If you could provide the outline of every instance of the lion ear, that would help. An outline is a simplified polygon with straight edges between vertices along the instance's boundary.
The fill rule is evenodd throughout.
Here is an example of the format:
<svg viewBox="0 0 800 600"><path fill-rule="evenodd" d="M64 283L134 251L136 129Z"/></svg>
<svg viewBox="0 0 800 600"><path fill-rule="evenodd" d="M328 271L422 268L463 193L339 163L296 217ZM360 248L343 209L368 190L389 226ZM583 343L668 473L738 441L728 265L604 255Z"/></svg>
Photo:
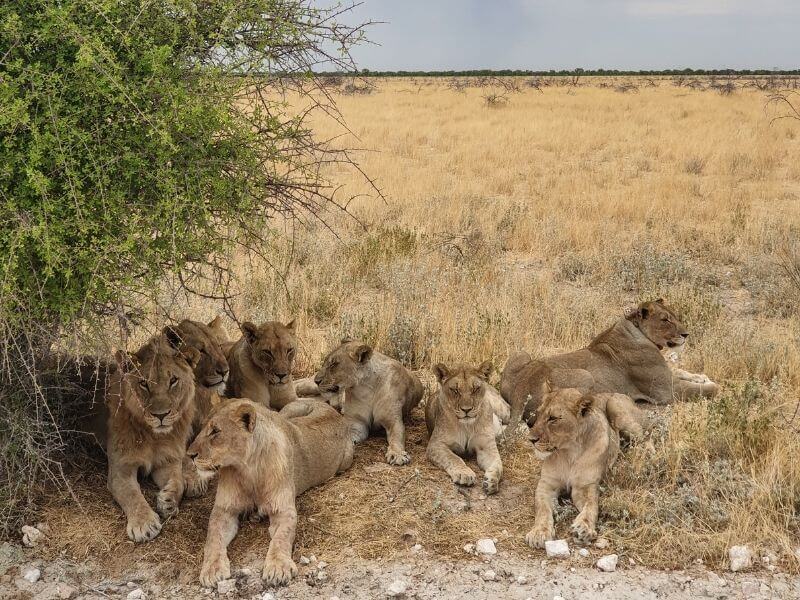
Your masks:
<svg viewBox="0 0 800 600"><path fill-rule="evenodd" d="M577 414L580 416L585 416L593 405L594 401L594 397L588 394L584 394L578 399L577 404Z"/></svg>
<svg viewBox="0 0 800 600"><path fill-rule="evenodd" d="M657 298L659 299L655 300L655 303L662 305L664 305L664 301L663 298Z"/></svg>
<svg viewBox="0 0 800 600"><path fill-rule="evenodd" d="M169 346L175 350L178 350L182 343L182 339L179 333L176 329L171 326L167 326L162 329L162 334L167 342Z"/></svg>
<svg viewBox="0 0 800 600"><path fill-rule="evenodd" d="M445 379L449 378L450 372L446 365L442 363L437 363L432 369L439 383L443 383Z"/></svg>
<svg viewBox="0 0 800 600"><path fill-rule="evenodd" d="M121 373L128 373L134 365L136 359L135 355L129 352L120 349L115 352L114 357L117 368Z"/></svg>
<svg viewBox="0 0 800 600"><path fill-rule="evenodd" d="M346 336L341 338L340 343L342 345L349 343L355 340L352 338L348 336Z"/></svg>
<svg viewBox="0 0 800 600"><path fill-rule="evenodd" d="M354 350L353 357L356 360L361 363L367 362L372 356L373 350L369 345L365 344L361 344Z"/></svg>
<svg viewBox="0 0 800 600"><path fill-rule="evenodd" d="M217 328L221 326L221 317L218 315L208 323L208 327L213 328Z"/></svg>
<svg viewBox="0 0 800 600"><path fill-rule="evenodd" d="M258 335L258 331L256 325L248 321L246 321L241 324L241 330L248 344L254 344L257 340Z"/></svg>
<svg viewBox="0 0 800 600"><path fill-rule="evenodd" d="M483 380L488 381L489 378L494 368L492 363L489 359L480 364L477 369L480 375Z"/></svg>
<svg viewBox="0 0 800 600"><path fill-rule="evenodd" d="M296 327L295 319L293 319L286 323L285 326L289 331L294 332Z"/></svg>
<svg viewBox="0 0 800 600"><path fill-rule="evenodd" d="M642 319L647 319L649 314L649 308L645 305L643 304L638 310L638 316Z"/></svg>
<svg viewBox="0 0 800 600"><path fill-rule="evenodd" d="M202 355L198 350L192 347L186 347L182 350L181 355L192 369L196 368L196 367L200 361Z"/></svg>
<svg viewBox="0 0 800 600"><path fill-rule="evenodd" d="M253 432L256 422L256 414L255 407L249 403L245 403L237 409L236 417L237 421L249 432Z"/></svg>

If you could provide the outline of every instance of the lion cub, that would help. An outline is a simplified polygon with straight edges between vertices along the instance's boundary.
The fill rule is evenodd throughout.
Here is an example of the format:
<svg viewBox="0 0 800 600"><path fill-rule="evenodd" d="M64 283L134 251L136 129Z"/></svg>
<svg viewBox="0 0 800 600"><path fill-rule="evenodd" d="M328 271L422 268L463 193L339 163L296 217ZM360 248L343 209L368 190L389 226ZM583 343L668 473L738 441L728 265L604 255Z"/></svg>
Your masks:
<svg viewBox="0 0 800 600"><path fill-rule="evenodd" d="M475 474L457 454L475 453L479 465L484 471L483 489L488 494L496 494L502 474L502 464L495 438L497 431L495 424L496 417L489 394L488 378L493 368L488 360L476 368L460 365L451 369L443 364L436 364L432 369L440 384L439 394L428 402L426 409L426 423L430 438L426 454L432 463L446 471L455 484L471 486L475 481Z"/></svg>
<svg viewBox="0 0 800 600"><path fill-rule="evenodd" d="M276 321L270 321L258 326L246 321L241 325L242 337L228 350L228 359L230 372L226 393L229 397L248 398L267 407L278 410L297 399L292 376L292 369L296 351L295 324L293 320L285 325Z"/></svg>
<svg viewBox="0 0 800 600"><path fill-rule="evenodd" d="M239 515L252 510L270 519L270 542L265 561L262 577L268 585L286 584L298 571L291 557L297 520L296 496L349 468L353 458L353 446L347 425L335 409L319 401L301 400L288 406L279 413L246 399L234 399L219 405L187 451L199 471L218 471L219 479L215 503L210 516L200 577L201 585L213 586L217 581L231 577L227 547L237 533Z"/></svg>
<svg viewBox="0 0 800 600"><path fill-rule="evenodd" d="M644 415L627 395L612 393L587 394L572 387L545 393L529 435L537 458L543 461L540 478L535 493L535 525L525 538L530 547L544 547L545 541L555 539L553 508L560 493L565 490L571 492L572 499L579 512L571 526L575 539L585 543L595 538L598 512L599 484L619 454L619 433L634 440L643 436Z"/></svg>
<svg viewBox="0 0 800 600"><path fill-rule="evenodd" d="M397 361L374 350L368 345L361 342L344 339L340 345L327 356L314 379L323 394L342 394L342 413L350 423L354 443L365 441L371 431L379 427L386 430L388 442L386 457L388 464L403 465L411 461L409 455L405 450L405 435L404 420L423 397L423 386L418 378Z"/></svg>

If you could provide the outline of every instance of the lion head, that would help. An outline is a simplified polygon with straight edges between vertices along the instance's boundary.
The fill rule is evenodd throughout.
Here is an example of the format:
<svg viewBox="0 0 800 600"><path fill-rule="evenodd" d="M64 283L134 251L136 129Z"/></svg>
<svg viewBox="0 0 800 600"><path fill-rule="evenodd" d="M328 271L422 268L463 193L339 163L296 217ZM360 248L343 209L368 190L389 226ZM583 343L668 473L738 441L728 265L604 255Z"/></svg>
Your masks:
<svg viewBox="0 0 800 600"><path fill-rule="evenodd" d="M289 383L296 351L295 324L293 320L285 325L273 320L257 326L250 322L244 322L241 326L242 333L250 351L250 357L255 366L263 372L272 385Z"/></svg>
<svg viewBox="0 0 800 600"><path fill-rule="evenodd" d="M168 434L180 420L191 420L194 409L195 380L193 370L199 358L199 353L191 348L179 349L180 342L171 328L165 328L160 335L153 338L135 353L118 352L116 358L122 377L122 400L131 416L147 425L155 434Z"/></svg>
<svg viewBox="0 0 800 600"><path fill-rule="evenodd" d="M441 363L434 366L432 370L440 384L440 390L439 394L443 407L452 411L459 420L464 421L474 420L478 415L486 399L486 383L493 369L491 361L486 361L476 368L466 365L460 365L450 368Z"/></svg>
<svg viewBox="0 0 800 600"><path fill-rule="evenodd" d="M244 465L250 455L253 442L253 435L258 418L258 408L252 401L245 399L235 399L220 404L208 419L202 429L187 450L187 454L194 462L199 472L205 475L224 467Z"/></svg>
<svg viewBox="0 0 800 600"><path fill-rule="evenodd" d="M349 389L357 385L360 378L359 375L374 353L372 347L362 342L346 338L341 341L340 346L335 349L325 358L321 367L314 377L314 381L322 391L337 393L342 390Z"/></svg>
<svg viewBox="0 0 800 600"><path fill-rule="evenodd" d="M581 422L593 405L593 397L581 390L573 388L562 388L545 394L535 416L535 420L530 429L528 437L534 447L535 452L538 458L543 460L552 453L569 445L576 440Z"/></svg>
<svg viewBox="0 0 800 600"><path fill-rule="evenodd" d="M679 348L684 344L689 334L675 313L665 305L661 298L653 302L644 302L634 311L627 318L646 335L645 336L661 350L665 348Z"/></svg>
<svg viewBox="0 0 800 600"><path fill-rule="evenodd" d="M194 369L195 380L198 384L215 391L223 392L229 371L228 363L220 348L216 335L212 329L213 325L219 317L207 325L201 322L189 320L182 320L177 327L177 335L179 336L182 348L187 347L192 348L199 353L199 359Z"/></svg>

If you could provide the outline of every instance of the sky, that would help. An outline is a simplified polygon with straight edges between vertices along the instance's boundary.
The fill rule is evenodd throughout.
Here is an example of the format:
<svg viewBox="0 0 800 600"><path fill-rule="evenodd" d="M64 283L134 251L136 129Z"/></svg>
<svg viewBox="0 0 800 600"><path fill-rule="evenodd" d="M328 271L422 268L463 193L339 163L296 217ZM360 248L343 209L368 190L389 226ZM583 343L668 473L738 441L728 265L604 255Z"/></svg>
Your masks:
<svg viewBox="0 0 800 600"><path fill-rule="evenodd" d="M374 70L550 69L599 68L627 70L681 68L800 69L800 0L364 0L347 19L382 21L368 28L368 37L376 44L360 46L353 51L358 67Z"/></svg>

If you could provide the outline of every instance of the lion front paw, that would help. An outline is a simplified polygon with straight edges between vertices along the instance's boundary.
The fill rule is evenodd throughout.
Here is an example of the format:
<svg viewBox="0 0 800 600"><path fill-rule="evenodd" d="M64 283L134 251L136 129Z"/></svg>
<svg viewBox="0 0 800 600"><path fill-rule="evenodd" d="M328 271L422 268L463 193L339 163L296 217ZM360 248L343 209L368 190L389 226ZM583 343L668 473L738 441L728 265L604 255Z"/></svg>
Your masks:
<svg viewBox="0 0 800 600"><path fill-rule="evenodd" d="M185 488L184 496L188 498L195 498L203 496L207 492L210 480L212 479L213 475L206 476L195 470L186 474L184 478Z"/></svg>
<svg viewBox="0 0 800 600"><path fill-rule="evenodd" d="M476 475L472 470L467 467L457 468L451 469L448 473L455 484L466 486L473 486L476 480Z"/></svg>
<svg viewBox="0 0 800 600"><path fill-rule="evenodd" d="M499 481L497 478L486 476L483 480L482 487L484 491L487 495L491 495L498 492L499 485Z"/></svg>
<svg viewBox="0 0 800 600"><path fill-rule="evenodd" d="M386 452L386 459L389 464L397 466L407 465L410 461L410 456L404 449L396 450L389 448Z"/></svg>
<svg viewBox="0 0 800 600"><path fill-rule="evenodd" d="M525 538L528 545L532 548L544 548L546 541L555 539L555 532L553 527L541 528L543 527L535 527L529 531Z"/></svg>
<svg viewBox="0 0 800 600"><path fill-rule="evenodd" d="M174 492L162 490L157 496L156 501L156 508L158 513L162 518L167 519L176 515L179 510L179 502Z"/></svg>
<svg viewBox="0 0 800 600"><path fill-rule="evenodd" d="M143 511L140 513L129 516L127 523L127 534L128 538L137 543L151 540L157 536L161 531L162 525L158 515L148 507L147 512Z"/></svg>
<svg viewBox="0 0 800 600"><path fill-rule="evenodd" d="M597 533L593 525L586 519L578 515L571 525L572 534L576 541L583 543L588 543L592 541L597 537Z"/></svg>
<svg viewBox="0 0 800 600"><path fill-rule="evenodd" d="M264 567L262 578L267 585L277 586L287 584L297 574L298 570L296 565L290 557L286 556L281 556L277 557L267 557Z"/></svg>
<svg viewBox="0 0 800 600"><path fill-rule="evenodd" d="M217 555L204 561L200 573L200 582L203 587L212 587L216 586L217 582L222 580L229 579L231 575L229 560L226 555Z"/></svg>

